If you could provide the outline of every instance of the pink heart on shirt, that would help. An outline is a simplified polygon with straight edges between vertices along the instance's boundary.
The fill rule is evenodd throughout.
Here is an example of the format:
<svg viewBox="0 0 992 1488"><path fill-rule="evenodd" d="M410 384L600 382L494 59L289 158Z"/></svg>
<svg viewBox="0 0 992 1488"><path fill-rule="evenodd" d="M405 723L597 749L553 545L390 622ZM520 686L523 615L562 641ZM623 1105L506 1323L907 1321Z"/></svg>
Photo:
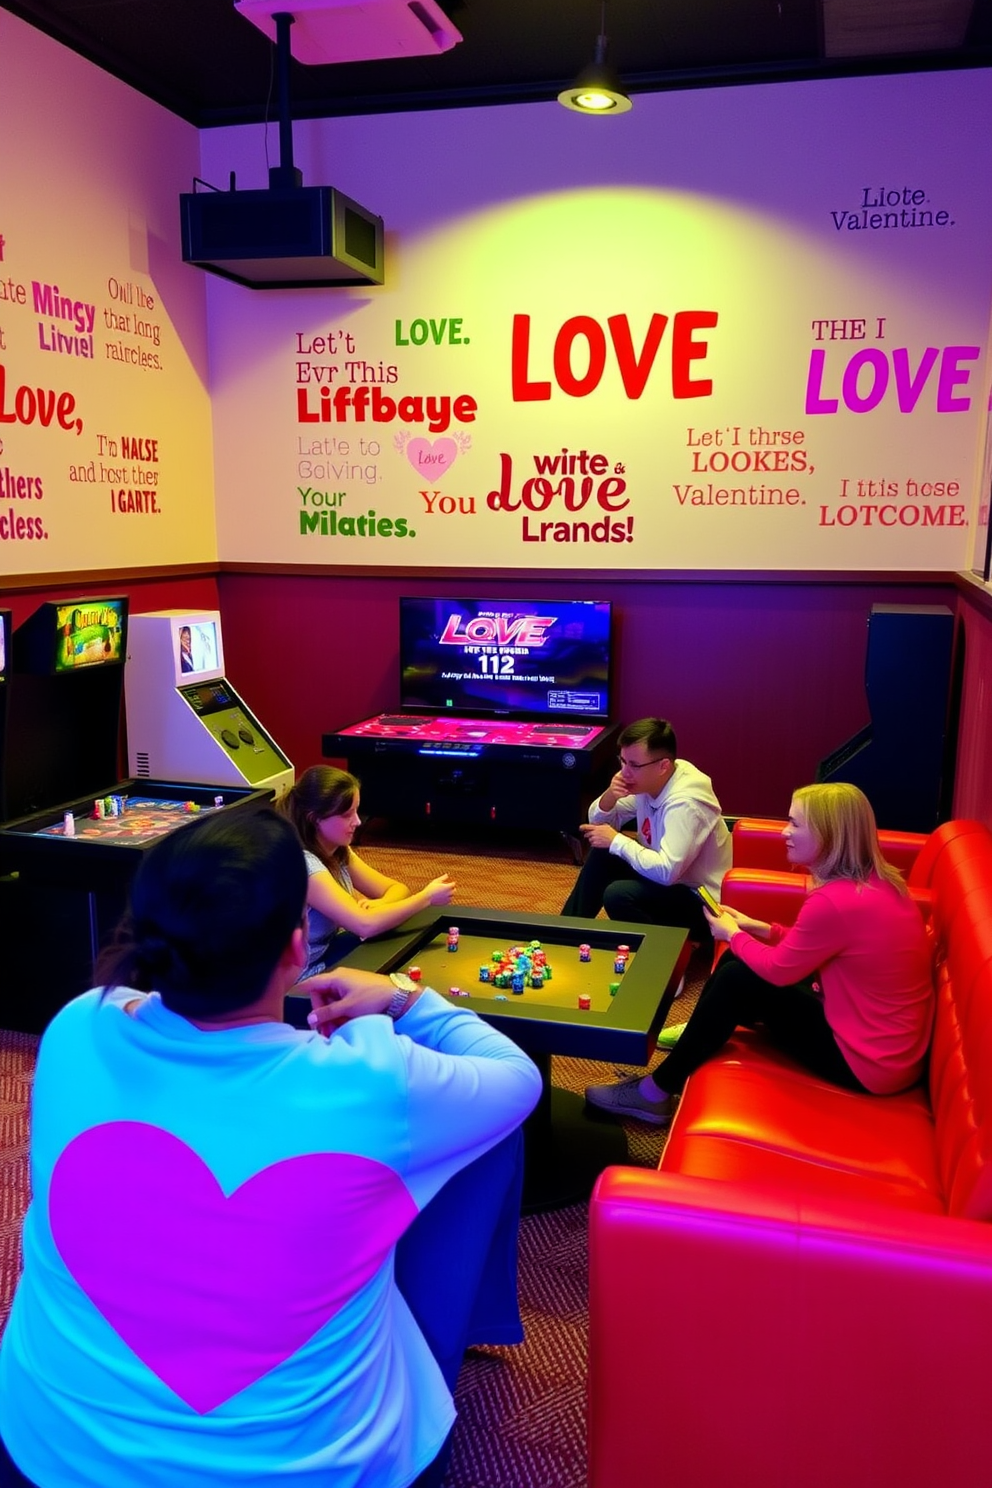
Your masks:
<svg viewBox="0 0 992 1488"><path fill-rule="evenodd" d="M55 1244L70 1273L108 1323L145 1365L200 1415L213 1410L295 1353L373 1277L418 1210L398 1175L384 1164L349 1154L315 1153L283 1159L257 1172L226 1196L209 1168L189 1146L163 1129L139 1122L113 1122L84 1131L65 1147L52 1172L48 1212Z"/></svg>

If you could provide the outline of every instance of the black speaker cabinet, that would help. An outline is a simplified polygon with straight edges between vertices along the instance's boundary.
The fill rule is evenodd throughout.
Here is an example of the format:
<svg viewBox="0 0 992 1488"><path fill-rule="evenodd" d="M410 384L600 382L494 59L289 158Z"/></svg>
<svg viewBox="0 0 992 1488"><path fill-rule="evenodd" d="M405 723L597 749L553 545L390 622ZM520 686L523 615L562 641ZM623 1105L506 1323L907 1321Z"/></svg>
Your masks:
<svg viewBox="0 0 992 1488"><path fill-rule="evenodd" d="M869 617L865 680L871 723L819 764L817 781L845 781L859 786L871 801L880 828L930 832L939 822L945 776L952 766L945 758L950 730L949 705L955 618L946 606L874 606Z"/></svg>

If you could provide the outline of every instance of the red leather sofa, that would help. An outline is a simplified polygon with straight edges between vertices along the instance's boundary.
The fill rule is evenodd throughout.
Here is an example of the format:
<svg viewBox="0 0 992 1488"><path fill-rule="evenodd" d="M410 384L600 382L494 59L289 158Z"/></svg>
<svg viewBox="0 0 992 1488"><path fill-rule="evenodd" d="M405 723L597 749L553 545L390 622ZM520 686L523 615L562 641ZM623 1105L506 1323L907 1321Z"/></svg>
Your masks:
<svg viewBox="0 0 992 1488"><path fill-rule="evenodd" d="M937 829L909 868L914 888L928 893L938 997L928 1085L889 1098L847 1093L814 1078L763 1042L760 1031L739 1030L731 1044L692 1077L685 1090L659 1169L610 1168L598 1180L590 1205L590 1488L988 1488L992 1480L992 834L977 822L954 822ZM721 897L765 919L792 920L807 886L803 875L735 869Z"/></svg>
<svg viewBox="0 0 992 1488"><path fill-rule="evenodd" d="M786 823L779 819L740 817L734 824L731 835L734 869L749 867L781 871L796 871L787 859L782 831ZM885 859L907 876L927 841L927 835L893 830L879 830L878 837Z"/></svg>

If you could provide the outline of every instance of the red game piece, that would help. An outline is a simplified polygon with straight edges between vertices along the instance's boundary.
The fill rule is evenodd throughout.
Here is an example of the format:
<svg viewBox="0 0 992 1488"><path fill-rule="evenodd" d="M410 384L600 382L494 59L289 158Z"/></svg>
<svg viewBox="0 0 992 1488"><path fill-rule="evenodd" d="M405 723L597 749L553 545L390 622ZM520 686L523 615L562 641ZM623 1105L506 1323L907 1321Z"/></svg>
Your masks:
<svg viewBox="0 0 992 1488"><path fill-rule="evenodd" d="M578 1008L581 1010L590 1010L592 1003L591 996L587 994L583 994L578 996Z"/></svg>
<svg viewBox="0 0 992 1488"><path fill-rule="evenodd" d="M413 982L420 982L422 975L422 969L418 966L414 965L409 967L408 971L408 975Z"/></svg>

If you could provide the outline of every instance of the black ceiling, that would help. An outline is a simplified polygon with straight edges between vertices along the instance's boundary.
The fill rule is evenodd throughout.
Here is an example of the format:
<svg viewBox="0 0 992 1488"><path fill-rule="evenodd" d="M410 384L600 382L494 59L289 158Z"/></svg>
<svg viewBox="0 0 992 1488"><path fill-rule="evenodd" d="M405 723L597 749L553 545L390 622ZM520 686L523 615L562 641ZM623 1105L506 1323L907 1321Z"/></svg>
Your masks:
<svg viewBox="0 0 992 1488"><path fill-rule="evenodd" d="M608 0L609 59L631 91L992 64L992 0ZM319 67L292 66L291 93L294 116L304 118L401 109L540 100L555 97L591 59L600 24L601 0L439 0L465 38L455 49L438 56ZM1 0L5 7L199 127L261 120L269 110L273 46L225 0Z"/></svg>

